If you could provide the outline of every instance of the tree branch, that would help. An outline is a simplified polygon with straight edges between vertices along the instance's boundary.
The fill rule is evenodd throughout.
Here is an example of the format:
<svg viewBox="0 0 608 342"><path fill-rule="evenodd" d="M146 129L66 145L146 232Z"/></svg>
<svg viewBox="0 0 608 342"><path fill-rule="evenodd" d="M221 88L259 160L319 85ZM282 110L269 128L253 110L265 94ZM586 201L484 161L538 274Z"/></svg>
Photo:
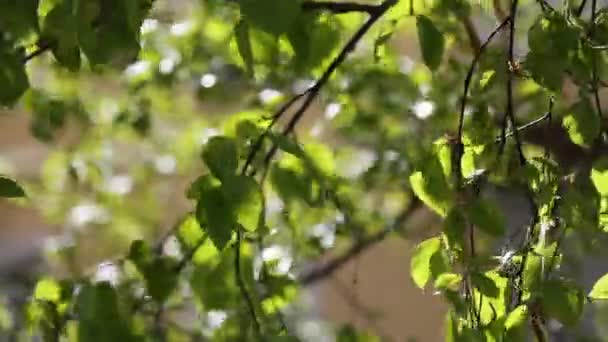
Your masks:
<svg viewBox="0 0 608 342"><path fill-rule="evenodd" d="M304 1L301 6L302 10L319 10L328 11L337 14L356 12L364 12L372 15L378 10L379 6L377 5L364 4L352 2L340 2L318 1Z"/></svg>
<svg viewBox="0 0 608 342"><path fill-rule="evenodd" d="M289 121L281 134L287 135L291 134L297 124L301 119L314 100L319 94L324 85L328 82L330 78L338 67L343 63L351 52L354 51L358 43L375 23L393 6L399 1L397 0L386 0L377 6L370 12L370 17L355 33L328 67L322 75L311 88L306 91L305 97L303 102ZM272 148L266 155L264 162L265 166L268 165L276 153L278 148L277 144L273 144Z"/></svg>
<svg viewBox="0 0 608 342"><path fill-rule="evenodd" d="M36 45L38 45L37 49L22 58L22 63L25 64L38 56L43 54L49 50L50 50L52 46L50 42L46 41L41 41Z"/></svg>
<svg viewBox="0 0 608 342"><path fill-rule="evenodd" d="M422 203L417 197L413 197L410 203L395 220L394 223L385 229L359 241L353 245L344 253L328 261L321 266L299 277L299 282L304 285L311 285L321 280L330 276L348 262L378 243L383 241L393 232L397 230L407 221L414 211L421 207Z"/></svg>
<svg viewBox="0 0 608 342"><path fill-rule="evenodd" d="M476 66L482 54L493 39L502 29L510 21L510 17L507 17L501 24L494 29L483 44L481 44L475 55L467 72L464 83L464 89L461 104L459 119L457 138L456 164L455 173L456 171L457 184L461 184L462 171L459 165L461 165L461 161L464 151L462 143L462 139L464 126L464 118L469 89Z"/></svg>

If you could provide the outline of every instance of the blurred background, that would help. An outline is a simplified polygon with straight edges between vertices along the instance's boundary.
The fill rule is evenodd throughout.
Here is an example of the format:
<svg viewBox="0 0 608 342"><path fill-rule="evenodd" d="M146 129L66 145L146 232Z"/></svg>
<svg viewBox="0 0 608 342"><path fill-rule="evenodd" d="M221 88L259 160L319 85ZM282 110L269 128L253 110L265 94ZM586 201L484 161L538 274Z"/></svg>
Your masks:
<svg viewBox="0 0 608 342"><path fill-rule="evenodd" d="M151 16L141 26L143 49L138 60L119 72L107 70L74 74L56 66L47 54L27 64L32 88L14 109L0 109L0 171L24 182L29 199L0 201L0 329L7 336L21 325L19 313L41 273L69 279L89 274L111 278L105 265L125 254L134 239L158 241L194 207L185 194L191 182L204 170L199 155L203 144L238 118L268 116L282 102L309 86L365 17L361 14L349 14L327 19L327 31L317 38L331 45L315 66L299 73L289 62L290 49L258 38L254 51L260 56L255 79L247 78L231 34L237 17L220 1L156 0ZM453 130L463 77L471 57L471 29L483 41L499 21L490 4L453 3L470 9L471 27L447 20L442 28L450 32L445 59L449 69L433 74L421 63L415 24L408 7L398 7L385 22L373 29L314 104L296 130L299 141L326 143L337 173L351 183L351 197L357 200L354 216L365 233L377 232L409 203L407 177L412 159L445 133ZM442 341L446 308L440 296L416 288L409 276L410 255L416 243L437 233L442 223L428 210L420 206L389 237L371 245L332 274L307 284L298 294L297 304L286 315L309 341L333 341L333 329L347 323L371 332L388 341ZM288 227L297 232L294 242L278 236L265 251L269 259L283 260L286 270L305 273L324 264L357 242L357 232L338 229L341 223L333 213L309 207L298 216L272 221L277 228ZM513 230L527 220L522 197L515 192L497 188L488 191L499 201ZM527 103L521 107L522 122L537 117L547 107L544 95L531 85L517 96ZM523 3L518 56L526 54L526 29L538 11L529 0ZM471 102L473 113L483 106L486 116L498 111L504 99L491 91ZM503 36L491 49L486 64L502 66ZM440 5L415 2L415 12L441 14ZM562 157L576 165L576 149L566 143ZM280 202L267 204L270 215L285 216ZM606 266L601 261L585 279L596 279ZM563 106L575 96L565 80ZM396 32L379 43L381 35L393 25L400 25ZM317 247L309 250L296 243L316 241ZM171 243L163 247L172 254Z"/></svg>

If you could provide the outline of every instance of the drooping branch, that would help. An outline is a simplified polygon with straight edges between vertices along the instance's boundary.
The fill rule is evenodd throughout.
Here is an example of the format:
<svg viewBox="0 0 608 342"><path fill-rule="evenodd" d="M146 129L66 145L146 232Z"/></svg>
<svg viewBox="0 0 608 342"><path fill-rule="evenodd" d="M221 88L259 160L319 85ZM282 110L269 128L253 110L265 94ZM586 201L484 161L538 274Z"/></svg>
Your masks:
<svg viewBox="0 0 608 342"><path fill-rule="evenodd" d="M601 123L603 116L599 94L598 82L599 78L598 71L598 52L593 50L592 55L592 84L595 103L596 108L598 116ZM591 5L591 25L589 31L589 36L592 40L595 36L596 28L597 6L597 0L592 0ZM602 129L600 129L600 136L602 133Z"/></svg>

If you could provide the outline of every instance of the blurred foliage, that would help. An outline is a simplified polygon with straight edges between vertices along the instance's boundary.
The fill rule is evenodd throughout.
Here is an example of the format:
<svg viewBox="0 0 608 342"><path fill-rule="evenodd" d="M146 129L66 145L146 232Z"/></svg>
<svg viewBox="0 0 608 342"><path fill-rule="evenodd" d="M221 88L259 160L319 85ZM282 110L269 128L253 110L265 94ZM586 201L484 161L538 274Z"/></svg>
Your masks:
<svg viewBox="0 0 608 342"><path fill-rule="evenodd" d="M578 169L561 163L549 147L520 137L507 126L506 102L515 103L516 126L539 118L551 103L548 115L532 124L557 123L572 143L594 159L606 144L605 125L595 97L608 69L604 45L608 11L593 9L592 21L576 11L579 3L566 1L560 9L543 2L520 1L514 29L517 58L505 54L508 39L482 46L472 18L494 23L503 9L461 1L361 1L354 10L339 10L353 3L292 0L187 1L139 0L0 0L0 105L31 114L31 135L49 147L50 152L34 180L0 175L0 195L36 209L60 232L49 239L45 257L52 270L41 275L25 305L11 306L3 297L0 303L0 338L23 341L155 341L318 340L326 333L337 341L377 341L381 338L346 325L326 332L301 331L298 300L307 265L326 253L399 229L417 199L444 219L442 231L418 244L411 261L412 280L422 289L430 282L450 305L444 332L448 341L510 341L544 333L551 319L578 333L583 314L594 309L598 328L605 327L608 281L605 275L589 290L577 282L576 262L606 251L608 180L605 160L596 158ZM493 247L511 233L499 205L479 194L486 184L525 189L534 210L530 226L516 228L526 235L521 246L509 241L501 253ZM403 55L401 42L417 39L421 58ZM561 96L566 77L579 89L575 103ZM460 113L464 82L470 86ZM517 164L519 146L525 154L522 165ZM498 36L509 37L508 24Z"/></svg>

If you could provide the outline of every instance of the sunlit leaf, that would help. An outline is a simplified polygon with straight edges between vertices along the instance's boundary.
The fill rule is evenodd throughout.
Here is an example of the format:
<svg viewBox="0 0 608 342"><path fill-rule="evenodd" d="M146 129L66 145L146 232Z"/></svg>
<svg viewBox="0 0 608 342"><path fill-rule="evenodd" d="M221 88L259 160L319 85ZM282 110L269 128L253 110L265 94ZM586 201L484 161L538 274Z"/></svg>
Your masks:
<svg viewBox="0 0 608 342"><path fill-rule="evenodd" d="M596 300L608 300L608 274L605 274L605 275L598 279L595 283L592 289L589 294L589 297Z"/></svg>
<svg viewBox="0 0 608 342"><path fill-rule="evenodd" d="M453 273L444 273L439 275L436 279L434 283L434 287L439 290L446 289L457 290L462 280L462 275Z"/></svg>
<svg viewBox="0 0 608 342"><path fill-rule="evenodd" d="M420 171L416 171L409 176L410 184L416 196L437 213L442 216L446 216L453 203L452 193L444 174L443 169L439 161L434 158L432 158L420 166Z"/></svg>
<svg viewBox="0 0 608 342"><path fill-rule="evenodd" d="M410 267L410 272L415 284L420 288L424 288L431 277L431 259L435 253L439 252L441 247L441 240L437 236L426 240L417 245L411 260Z"/></svg>
<svg viewBox="0 0 608 342"><path fill-rule="evenodd" d="M599 119L588 100L582 99L571 107L563 118L562 123L568 132L571 140L578 145L589 147L598 136L600 128L600 124Z"/></svg>
<svg viewBox="0 0 608 342"><path fill-rule="evenodd" d="M45 278L38 281L34 290L34 298L38 300L49 301L49 302L58 303L61 297L61 287L59 283L52 279L48 278Z"/></svg>
<svg viewBox="0 0 608 342"><path fill-rule="evenodd" d="M235 37L237 44L238 50L250 78L254 76L254 70L253 66L254 62L253 55L249 33L249 29L247 21L241 19L236 25L234 29Z"/></svg>

